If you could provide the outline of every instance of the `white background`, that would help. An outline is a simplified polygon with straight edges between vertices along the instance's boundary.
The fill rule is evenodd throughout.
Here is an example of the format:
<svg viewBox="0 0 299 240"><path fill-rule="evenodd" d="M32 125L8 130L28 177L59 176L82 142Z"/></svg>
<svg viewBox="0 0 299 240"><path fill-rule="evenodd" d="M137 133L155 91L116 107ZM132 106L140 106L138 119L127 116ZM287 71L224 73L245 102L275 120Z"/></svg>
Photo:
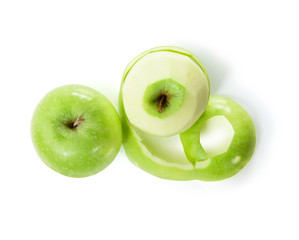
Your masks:
<svg viewBox="0 0 299 240"><path fill-rule="evenodd" d="M156 239L298 239L299 206L298 107L298 67L299 43L298 30L299 16L296 1L188 1L163 0L157 1L73 1L53 0L49 1L31 0L24 1L2 0L0 4L0 129L0 239L6 240L15 239ZM126 65L133 57L146 50L161 45L171 45L183 47L196 54L206 67L211 79L212 94L228 96L239 102L251 115L257 128L257 144L254 156L247 166L233 178L218 182L204 182L198 181L180 182L159 179L135 167L126 157L123 148L112 164L99 174L83 179L74 179L63 176L46 167L37 156L31 142L30 131L31 116L38 102L49 91L59 86L74 83L83 84L99 90L117 107L118 94L122 73Z"/></svg>

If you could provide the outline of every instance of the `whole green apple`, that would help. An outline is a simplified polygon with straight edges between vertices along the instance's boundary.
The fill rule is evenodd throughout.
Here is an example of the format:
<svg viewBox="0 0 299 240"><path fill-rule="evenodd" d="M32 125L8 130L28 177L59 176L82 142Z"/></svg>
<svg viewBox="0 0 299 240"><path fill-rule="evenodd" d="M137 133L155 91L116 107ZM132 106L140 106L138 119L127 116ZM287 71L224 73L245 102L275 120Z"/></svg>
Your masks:
<svg viewBox="0 0 299 240"><path fill-rule="evenodd" d="M179 135L184 148L185 153L188 159L194 166L195 170L197 173L197 179L208 181L216 181L231 177L237 173L246 165L253 155L256 141L255 128L252 120L248 113L237 103L229 98L218 96L214 96L210 98L209 103L204 113L192 127ZM232 140L227 149L224 153L216 154L210 153L210 155L205 151L200 141L200 134L205 122L216 116L224 116L230 123L233 129L234 133ZM197 166L202 166L204 167L197 168Z"/></svg>
<svg viewBox="0 0 299 240"><path fill-rule="evenodd" d="M86 177L97 173L104 169L111 163L118 153L122 143L122 135L121 122L115 109L105 96L93 89L82 85L67 85L55 89L49 92L40 102L36 108L32 119L31 130L32 140L37 153L45 164L54 170L64 175L71 177Z"/></svg>

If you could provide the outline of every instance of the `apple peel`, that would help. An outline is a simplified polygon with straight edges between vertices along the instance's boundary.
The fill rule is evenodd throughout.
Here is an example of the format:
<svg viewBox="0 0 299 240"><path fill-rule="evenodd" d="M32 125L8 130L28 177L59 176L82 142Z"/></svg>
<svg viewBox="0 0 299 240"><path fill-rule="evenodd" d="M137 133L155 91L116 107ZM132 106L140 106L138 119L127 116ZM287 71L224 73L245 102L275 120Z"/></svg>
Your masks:
<svg viewBox="0 0 299 240"><path fill-rule="evenodd" d="M199 172L198 179L208 181L214 181L226 179L236 174L248 163L252 156L255 148L256 140L255 128L252 120L248 113L237 103L229 98L218 96L214 96L210 98L209 103L204 113L192 127L179 135L184 148L185 153L189 161L193 163L195 166L204 162L209 161L209 164ZM235 133L231 142L226 152L215 156L209 156L201 145L199 136L204 123L209 119L215 116L224 116L231 124Z"/></svg>

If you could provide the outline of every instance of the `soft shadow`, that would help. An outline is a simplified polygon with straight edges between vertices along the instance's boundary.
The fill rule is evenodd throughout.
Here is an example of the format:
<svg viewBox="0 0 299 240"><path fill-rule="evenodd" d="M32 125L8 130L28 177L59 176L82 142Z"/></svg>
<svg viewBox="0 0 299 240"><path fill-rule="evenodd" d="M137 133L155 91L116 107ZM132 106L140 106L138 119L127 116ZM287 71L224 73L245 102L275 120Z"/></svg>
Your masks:
<svg viewBox="0 0 299 240"><path fill-rule="evenodd" d="M88 86L93 88L97 90L101 93L113 104L117 111L118 111L118 99L119 91L121 83L121 77L118 82L113 81L113 79L107 79L107 77L100 77L97 79L85 79L85 84Z"/></svg>
<svg viewBox="0 0 299 240"><path fill-rule="evenodd" d="M211 95L217 95L217 91L218 91L222 84L225 84L225 80L230 70L228 65L226 64L224 60L223 60L210 50L199 46L198 45L188 44L184 44L183 47L194 54L203 64L207 70L210 79L211 85Z"/></svg>
<svg viewBox="0 0 299 240"><path fill-rule="evenodd" d="M267 164L268 156L271 149L272 142L274 138L275 127L272 119L274 119L265 103L259 100L257 95L254 95L254 92L248 93L244 88L244 97L240 97L240 93L236 98L233 96L226 96L235 100L245 108L245 109L250 115L255 125L256 131L256 142L255 151L250 161L240 172L230 179L228 181L238 185L251 180L257 175L261 176L264 169L261 165Z"/></svg>
<svg viewBox="0 0 299 240"><path fill-rule="evenodd" d="M231 94L228 95L220 94L232 99L239 103L251 116L255 125L256 131L256 147L253 156L247 165L236 175L228 179L221 181L223 183L232 183L239 186L249 182L257 175L262 174L262 165L266 164L267 156L270 150L275 129L271 114L269 109L263 101L259 99L257 95L253 92L248 92L241 86L237 85L235 86L238 91L235 96ZM224 60L219 57L211 50L195 44L181 44L181 46L188 50L198 57L198 58L205 66L209 75L211 84L211 95L219 95L220 88L226 84L227 77L231 70Z"/></svg>

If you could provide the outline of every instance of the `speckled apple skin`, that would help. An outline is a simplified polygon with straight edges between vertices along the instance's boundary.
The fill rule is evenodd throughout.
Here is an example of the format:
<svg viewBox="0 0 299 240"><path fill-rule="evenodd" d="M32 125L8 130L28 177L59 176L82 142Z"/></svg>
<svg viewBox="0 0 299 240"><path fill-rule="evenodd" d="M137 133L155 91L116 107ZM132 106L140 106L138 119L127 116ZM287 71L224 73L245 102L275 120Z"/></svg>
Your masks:
<svg viewBox="0 0 299 240"><path fill-rule="evenodd" d="M256 141L256 136L254 123L248 113L237 103L229 98L218 96L212 96L204 113L199 119L190 129L180 134L180 138L184 148L185 153L189 161L195 165L204 162L210 163L205 168L201 168L198 172L197 179L208 181L213 181L222 180L233 176L239 172L250 160L254 152ZM205 121L215 116L225 116L232 126L235 132L231 144L226 152L213 157L209 157L204 150L200 142L200 132Z"/></svg>
<svg viewBox="0 0 299 240"><path fill-rule="evenodd" d="M122 143L122 131L120 119L115 109L106 97L94 89L80 85L67 85L55 89L48 93L40 102L36 108L32 117L31 130L32 140L37 153L45 164L57 172L70 177L86 177L97 173L105 168L111 163L118 153ZM64 123L68 120L78 118L79 116L85 119L75 130L67 128Z"/></svg>

